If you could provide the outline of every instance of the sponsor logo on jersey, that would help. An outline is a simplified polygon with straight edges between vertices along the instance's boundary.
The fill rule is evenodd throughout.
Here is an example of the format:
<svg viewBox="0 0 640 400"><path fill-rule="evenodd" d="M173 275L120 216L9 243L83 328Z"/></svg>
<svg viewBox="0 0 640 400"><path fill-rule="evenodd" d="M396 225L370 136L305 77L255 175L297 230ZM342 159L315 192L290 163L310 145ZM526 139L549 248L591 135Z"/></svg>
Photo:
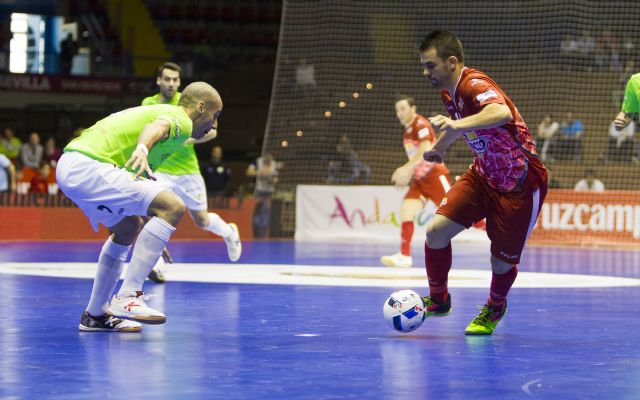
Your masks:
<svg viewBox="0 0 640 400"><path fill-rule="evenodd" d="M488 147L488 140L484 137L478 137L475 132L468 132L463 135L469 147L477 154L483 154L487 151Z"/></svg>
<svg viewBox="0 0 640 400"><path fill-rule="evenodd" d="M487 100L491 98L497 98L498 96L495 90L491 89L490 89L486 91L486 92L478 94L476 97L476 99L480 102L486 101Z"/></svg>

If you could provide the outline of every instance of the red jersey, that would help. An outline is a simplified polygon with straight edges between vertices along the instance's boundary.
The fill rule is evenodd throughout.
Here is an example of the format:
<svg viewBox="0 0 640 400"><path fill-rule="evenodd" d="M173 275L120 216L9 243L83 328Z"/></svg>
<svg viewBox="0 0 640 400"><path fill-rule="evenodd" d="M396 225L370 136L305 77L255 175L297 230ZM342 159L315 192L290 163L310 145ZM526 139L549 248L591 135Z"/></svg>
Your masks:
<svg viewBox="0 0 640 400"><path fill-rule="evenodd" d="M470 68L464 68L453 96L445 89L440 92L445 106L452 119L459 119L476 114L485 106L492 103L504 104L508 106L513 116L512 120L498 127L477 130L464 133L464 137L468 145L475 154L473 168L484 178L491 187L501 192L510 192L522 186L525 180L530 181L536 189L540 179L546 178L546 170L537 157L537 153L532 138L526 125L515 105L496 83L484 73L478 70ZM535 174L527 173L533 169Z"/></svg>
<svg viewBox="0 0 640 400"><path fill-rule="evenodd" d="M425 141L429 141L432 145L436 140L435 131L433 127L424 116L417 114L409 126L404 129L403 144L407 155L409 159L413 158L419 150L420 144ZM419 180L424 178L427 174L432 173L439 175L448 174L448 169L442 164L430 162L422 160L416 163L413 168L413 173L414 179Z"/></svg>

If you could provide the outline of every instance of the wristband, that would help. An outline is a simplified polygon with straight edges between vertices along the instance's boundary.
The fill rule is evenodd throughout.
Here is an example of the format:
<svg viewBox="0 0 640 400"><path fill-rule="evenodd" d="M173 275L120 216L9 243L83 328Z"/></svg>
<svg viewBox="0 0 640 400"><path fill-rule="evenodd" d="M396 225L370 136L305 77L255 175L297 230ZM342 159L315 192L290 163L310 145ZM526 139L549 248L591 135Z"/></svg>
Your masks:
<svg viewBox="0 0 640 400"><path fill-rule="evenodd" d="M139 143L136 148L136 150L142 150L144 152L145 156L148 156L148 151L149 153L147 146L145 144Z"/></svg>

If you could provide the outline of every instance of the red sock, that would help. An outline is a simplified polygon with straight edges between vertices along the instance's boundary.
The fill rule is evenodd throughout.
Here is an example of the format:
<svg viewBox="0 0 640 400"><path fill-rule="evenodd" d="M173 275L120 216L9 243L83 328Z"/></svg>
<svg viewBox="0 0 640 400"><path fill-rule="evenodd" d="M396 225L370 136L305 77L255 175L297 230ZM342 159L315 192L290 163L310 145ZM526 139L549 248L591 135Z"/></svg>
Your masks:
<svg viewBox="0 0 640 400"><path fill-rule="evenodd" d="M517 265L514 265L512 269L503 274L499 274L493 273L488 304L493 308L498 309L502 309L505 304L507 295L515 280L518 272Z"/></svg>
<svg viewBox="0 0 640 400"><path fill-rule="evenodd" d="M414 231L414 225L413 221L406 221L402 222L401 229L401 253L406 256L411 256L411 244L412 238Z"/></svg>
<svg viewBox="0 0 640 400"><path fill-rule="evenodd" d="M430 249L425 241L425 262L430 292L430 296L433 301L437 303L446 303L448 292L447 284L448 280L448 275L452 262L452 250L450 242L446 247L439 249Z"/></svg>

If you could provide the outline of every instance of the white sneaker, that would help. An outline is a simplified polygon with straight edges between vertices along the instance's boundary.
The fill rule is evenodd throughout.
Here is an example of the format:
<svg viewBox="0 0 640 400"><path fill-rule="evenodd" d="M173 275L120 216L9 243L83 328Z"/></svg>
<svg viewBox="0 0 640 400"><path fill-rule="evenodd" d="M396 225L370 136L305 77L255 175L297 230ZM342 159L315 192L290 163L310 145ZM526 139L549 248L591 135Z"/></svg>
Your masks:
<svg viewBox="0 0 640 400"><path fill-rule="evenodd" d="M120 295L114 295L111 301L110 310L115 317L124 318L148 324L162 324L166 322L166 315L148 306L144 301L149 299L151 295L146 295L141 291L136 292L132 292L128 295L118 296Z"/></svg>
<svg viewBox="0 0 640 400"><path fill-rule="evenodd" d="M387 256L381 257L381 261L385 266L399 268L408 268L412 267L412 260L411 256L406 256L400 252Z"/></svg>
<svg viewBox="0 0 640 400"><path fill-rule="evenodd" d="M226 238L224 238L227 247L228 255L230 261L234 262L238 260L241 256L242 250L242 244L240 240L239 231L237 225L234 223L228 223L233 233Z"/></svg>

